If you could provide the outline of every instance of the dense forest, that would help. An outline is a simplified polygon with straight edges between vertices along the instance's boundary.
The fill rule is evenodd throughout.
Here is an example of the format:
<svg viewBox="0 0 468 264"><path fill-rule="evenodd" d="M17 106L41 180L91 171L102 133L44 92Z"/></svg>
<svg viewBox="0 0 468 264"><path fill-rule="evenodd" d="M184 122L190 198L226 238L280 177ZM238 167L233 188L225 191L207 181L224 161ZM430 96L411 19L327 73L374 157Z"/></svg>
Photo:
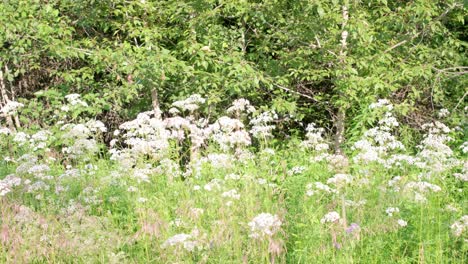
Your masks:
<svg viewBox="0 0 468 264"><path fill-rule="evenodd" d="M0 10L0 262L13 263L462 263L468 260L467 172L468 52L468 1L452 0L124 0L2 0Z"/></svg>

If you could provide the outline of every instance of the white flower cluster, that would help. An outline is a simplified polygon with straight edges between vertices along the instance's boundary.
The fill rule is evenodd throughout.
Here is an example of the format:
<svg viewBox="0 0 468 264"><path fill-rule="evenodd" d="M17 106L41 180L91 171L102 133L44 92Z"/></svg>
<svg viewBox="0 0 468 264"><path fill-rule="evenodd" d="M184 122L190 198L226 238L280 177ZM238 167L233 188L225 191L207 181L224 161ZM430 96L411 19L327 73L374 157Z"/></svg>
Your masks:
<svg viewBox="0 0 468 264"><path fill-rule="evenodd" d="M389 180L387 184L388 184L388 186L392 188L392 190L396 192L400 191L400 182L402 178L401 176L396 176L394 177L390 180Z"/></svg>
<svg viewBox="0 0 468 264"><path fill-rule="evenodd" d="M24 105L24 104L14 101L9 101L1 108L0 109L0 113L1 113L6 116L8 116L16 114L18 110L19 109L25 106Z"/></svg>
<svg viewBox="0 0 468 264"><path fill-rule="evenodd" d="M468 215L464 215L458 220L454 222L451 226L452 231L453 233L456 237L460 237L467 229L468 231Z"/></svg>
<svg viewBox="0 0 468 264"><path fill-rule="evenodd" d="M328 213L319 221L323 224L328 223L333 223L338 221L339 219L340 221L340 216L338 212L334 211Z"/></svg>
<svg viewBox="0 0 468 264"><path fill-rule="evenodd" d="M79 105L84 107L88 107L88 104L84 101L80 99L81 97L81 95L77 94L69 94L65 96L65 98L71 106L74 106ZM61 110L66 112L69 111L69 107L66 105L64 106L63 106Z"/></svg>
<svg viewBox="0 0 468 264"><path fill-rule="evenodd" d="M301 141L301 146L306 147L304 148L312 149L318 152L321 152L326 151L329 149L329 145L328 145L323 137L323 133L326 131L322 128L317 128L315 123L310 123L306 128L306 136L305 134L306 139L302 142Z"/></svg>
<svg viewBox="0 0 468 264"><path fill-rule="evenodd" d="M348 174L343 174L339 173L341 174L336 174L332 177L327 180L327 184L332 184L338 187L341 187L352 182L352 176Z"/></svg>
<svg viewBox="0 0 468 264"><path fill-rule="evenodd" d="M391 217L392 216L394 216L392 215L400 212L400 211L398 207L390 207L386 209L386 211L387 215Z"/></svg>
<svg viewBox="0 0 468 264"><path fill-rule="evenodd" d="M452 159L453 153L450 147L445 144L453 140L448 134L451 130L444 124L440 122L436 121L432 123L423 124L422 128L428 131L421 143L417 146L420 150L417 155L425 164L427 169L433 171L440 172L452 168L456 163L454 159Z"/></svg>
<svg viewBox="0 0 468 264"><path fill-rule="evenodd" d="M210 153L205 157L201 158L202 162L206 162L210 164L215 168L231 168L233 165L234 158L232 155L223 153Z"/></svg>
<svg viewBox="0 0 468 264"><path fill-rule="evenodd" d="M405 166L406 165L413 165L419 168L423 168L426 166L424 162L423 163L419 157L403 154L394 154L389 157L385 160L383 160L383 163L386 168L401 167Z"/></svg>
<svg viewBox="0 0 468 264"><path fill-rule="evenodd" d="M379 109L379 108L383 109L387 111L391 111L393 110L393 106L390 102L389 100L385 99L380 99L375 103L373 103L369 105L369 108L372 109Z"/></svg>
<svg viewBox="0 0 468 264"><path fill-rule="evenodd" d="M227 109L227 113L232 114L233 114L237 117L239 117L241 113L245 112L250 113L256 112L255 111L255 107L253 107L247 99L241 98L236 100L232 103L232 106Z"/></svg>
<svg viewBox="0 0 468 264"><path fill-rule="evenodd" d="M399 141L396 138L391 132L395 127L399 126L399 124L394 116L392 112L393 106L386 100L380 100L376 103L370 105L369 109L381 109L385 110L384 116L378 121L378 126L370 129L364 133L364 135L362 139L354 143L353 149L358 150L358 154L354 158L354 162L365 162L363 163L377 162L385 165L385 160L390 152L405 149L404 145Z"/></svg>
<svg viewBox="0 0 468 264"><path fill-rule="evenodd" d="M2 127L0 124L0 135L8 135L12 134L12 132L9 128L5 127Z"/></svg>
<svg viewBox="0 0 468 264"><path fill-rule="evenodd" d="M220 195L224 198L229 198L237 200L239 200L241 196L237 191L236 189L232 189L232 190L227 191L221 194L223 195Z"/></svg>
<svg viewBox="0 0 468 264"><path fill-rule="evenodd" d="M164 248L173 247L182 248L190 252L194 251L196 249L201 247L200 243L198 243L196 239L197 237L198 230L194 230L191 234L187 234L183 233L177 234L169 238L164 242L163 243L161 247Z"/></svg>
<svg viewBox="0 0 468 264"><path fill-rule="evenodd" d="M138 114L136 119L124 123L119 126L119 129L125 131L121 136L128 147L123 149L110 149L112 154L111 159L119 161L124 164L132 164L140 157L144 155L149 155L157 159L163 158L166 150L169 148L169 139L171 135L170 131L166 129L166 125L164 121L156 117L151 116L155 113L151 112L145 112Z"/></svg>
<svg viewBox="0 0 468 264"><path fill-rule="evenodd" d="M406 227L407 225L407 221L406 221L402 219L398 219L397 222L397 224L401 227Z"/></svg>
<svg viewBox="0 0 468 264"><path fill-rule="evenodd" d="M250 120L250 125L252 125L250 132L253 136L253 137L261 139L265 139L273 136L272 133L273 129L275 129L275 125L271 125L271 124L274 120L278 119L278 115L273 111L266 111L261 113L257 116Z"/></svg>
<svg viewBox="0 0 468 264"><path fill-rule="evenodd" d="M459 173L454 173L454 177L462 181L467 182L468 180L468 161L465 160L463 164L463 167L461 172Z"/></svg>
<svg viewBox="0 0 468 264"><path fill-rule="evenodd" d="M444 118L450 115L450 111L448 109L442 108L442 110L441 108L437 114L439 118Z"/></svg>
<svg viewBox="0 0 468 264"><path fill-rule="evenodd" d="M66 124L61 127L61 130L65 132L62 137L62 140L64 140L66 147L62 148L62 152L69 155L73 159L88 155L92 155L98 151L98 141L94 138L98 132L100 133L107 132L107 129L104 124L100 121L95 120L91 120L84 124Z"/></svg>
<svg viewBox="0 0 468 264"><path fill-rule="evenodd" d="M222 150L226 151L230 149L234 149L243 147L251 144L251 139L249 134L244 128L244 124L240 120L232 118L225 116L219 118L216 122L208 126L205 134L209 135L210 139L217 143L221 148Z"/></svg>
<svg viewBox="0 0 468 264"><path fill-rule="evenodd" d="M289 170L288 170L287 174L291 176L293 175L297 175L302 173L304 172L306 168L303 166L296 166L294 167Z"/></svg>
<svg viewBox="0 0 468 264"><path fill-rule="evenodd" d="M199 109L200 105L205 103L206 99L204 99L201 95L197 94L193 94L184 100L177 101L172 104L172 106L184 111L194 112L195 110ZM172 110L173 113L177 113L176 111Z"/></svg>
<svg viewBox="0 0 468 264"><path fill-rule="evenodd" d="M258 215L250 222L248 224L251 230L250 237L255 238L267 237L271 237L279 231L281 227L282 223L277 215L273 215L269 213L262 213Z"/></svg>
<svg viewBox="0 0 468 264"><path fill-rule="evenodd" d="M406 184L404 188L408 191L413 191L415 201L423 203L427 201L427 199L424 195L430 192L430 191L434 192L438 192L442 190L440 186L424 181L420 181L414 182L416 181L411 181Z"/></svg>
<svg viewBox="0 0 468 264"><path fill-rule="evenodd" d="M465 141L460 147L461 150L463 154L464 154L468 153L468 141ZM1 131L1 128L0 130ZM0 133L1 135L1 132Z"/></svg>
<svg viewBox="0 0 468 264"><path fill-rule="evenodd" d="M312 196L319 192L332 193L337 193L337 191L327 185L320 182L316 182L314 183L310 183L306 185L306 195L308 196Z"/></svg>
<svg viewBox="0 0 468 264"><path fill-rule="evenodd" d="M0 197L5 195L12 191L12 188L21 184L21 178L14 176L16 175L11 174L7 176L4 179L0 180Z"/></svg>

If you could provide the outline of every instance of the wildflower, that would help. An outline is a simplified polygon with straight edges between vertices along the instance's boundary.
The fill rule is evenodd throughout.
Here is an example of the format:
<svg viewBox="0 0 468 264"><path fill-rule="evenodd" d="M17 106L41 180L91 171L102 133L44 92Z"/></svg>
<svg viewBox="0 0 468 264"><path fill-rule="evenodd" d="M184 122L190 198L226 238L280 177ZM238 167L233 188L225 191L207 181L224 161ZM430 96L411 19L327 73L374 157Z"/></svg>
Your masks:
<svg viewBox="0 0 468 264"><path fill-rule="evenodd" d="M68 102L69 104L73 106L76 105L80 105L84 107L88 107L88 104L80 99L81 96L78 94L68 94L70 95L66 95L65 98Z"/></svg>
<svg viewBox="0 0 468 264"><path fill-rule="evenodd" d="M335 174L331 179L330 177L327 181L327 184L333 184L336 186L338 186L346 184L351 183L352 180L352 176L348 174Z"/></svg>
<svg viewBox="0 0 468 264"><path fill-rule="evenodd" d="M307 138L301 144L301 146L306 147L304 148L312 149L318 152L325 151L329 149L329 147L322 135L325 131L323 128L317 128L315 124L316 123L310 123L306 128L306 132L307 132L305 136Z"/></svg>
<svg viewBox="0 0 468 264"><path fill-rule="evenodd" d="M144 197L140 197L136 200L140 203L146 203L148 199Z"/></svg>
<svg viewBox="0 0 468 264"><path fill-rule="evenodd" d="M457 221L456 221L451 225L452 233L457 237L461 236L467 229L468 231L468 215L464 215Z"/></svg>
<svg viewBox="0 0 468 264"><path fill-rule="evenodd" d="M292 168L287 172L289 176L293 175L300 174L304 172L306 168L303 166L296 166Z"/></svg>
<svg viewBox="0 0 468 264"><path fill-rule="evenodd" d="M386 209L386 212L388 216L393 216L393 214L398 213L399 213L399 208L397 207L390 207Z"/></svg>
<svg viewBox="0 0 468 264"><path fill-rule="evenodd" d="M7 176L4 179L0 180L0 197L5 195L12 191L12 188L21 184L21 178L14 176L16 175L11 174Z"/></svg>
<svg viewBox="0 0 468 264"><path fill-rule="evenodd" d="M232 189L232 190L222 193L222 195L221 196L225 198L230 198L239 200L240 198L240 194L238 194L236 189Z"/></svg>
<svg viewBox="0 0 468 264"><path fill-rule="evenodd" d="M5 115L12 115L16 113L18 109L24 107L24 104L14 101L7 101L6 105L2 106L4 107L0 109L0 113L2 113Z"/></svg>
<svg viewBox="0 0 468 264"><path fill-rule="evenodd" d="M177 101L172 104L172 106L173 106L184 111L187 111L192 112L198 109L199 109L200 105L205 103L206 99L204 99L201 95L197 94L194 94L184 100Z"/></svg>
<svg viewBox="0 0 468 264"><path fill-rule="evenodd" d="M402 219L398 219L397 222L397 224L401 227L406 227L407 225L407 221L406 221Z"/></svg>
<svg viewBox="0 0 468 264"><path fill-rule="evenodd" d="M247 113L251 113L255 111L255 109L254 107L250 105L250 103L247 99L242 98L235 100L232 104L232 106L227 109L227 113L233 113L237 115L238 117L242 112L246 111Z"/></svg>
<svg viewBox="0 0 468 264"><path fill-rule="evenodd" d="M162 245L162 248L164 248L181 245L182 247L188 251L193 251L197 245L197 244L193 239L192 235L183 233L172 236L173 237L168 238Z"/></svg>
<svg viewBox="0 0 468 264"><path fill-rule="evenodd" d="M207 191L211 191L215 189L220 189L221 187L222 181L219 179L214 179L209 182L210 183L205 184L204 189Z"/></svg>
<svg viewBox="0 0 468 264"><path fill-rule="evenodd" d="M328 213L319 221L323 224L328 223L332 223L338 221L340 219L340 215L335 211L333 211Z"/></svg>
<svg viewBox="0 0 468 264"><path fill-rule="evenodd" d="M345 230L347 232L345 233L351 234L355 232L359 232L361 228L360 227L359 225L355 223L351 223L349 227Z"/></svg>
<svg viewBox="0 0 468 264"><path fill-rule="evenodd" d="M264 236L268 237L272 237L274 234L278 232L280 228L282 223L277 215L273 215L269 213L262 213L258 215L252 220L252 221L248 223L249 228L250 226L251 232L250 237L255 238L259 238Z"/></svg>
<svg viewBox="0 0 468 264"><path fill-rule="evenodd" d="M275 154L275 150L270 148L266 148L262 150L262 152L269 155L273 155ZM468 150L468 145L467 148Z"/></svg>
<svg viewBox="0 0 468 264"><path fill-rule="evenodd" d="M308 196L312 196L318 191L322 191L328 193L336 193L337 191L327 185L320 182L315 182L314 184L310 183L306 185L306 195Z"/></svg>
<svg viewBox="0 0 468 264"><path fill-rule="evenodd" d="M450 113L448 109L442 108L442 110L441 108L437 114L439 118L443 118L448 116Z"/></svg>
<svg viewBox="0 0 468 264"><path fill-rule="evenodd" d="M464 153L468 153L468 141L465 141L460 147L460 148L462 152L462 153L466 154ZM1 131L0 133L1 135Z"/></svg>
<svg viewBox="0 0 468 264"><path fill-rule="evenodd" d="M279 117L277 115L274 111L265 111L260 114L254 118L250 120L250 124L252 125L250 132L255 138L260 138L264 139L272 136L272 131L275 127L274 125L270 125L268 124L272 122Z"/></svg>
<svg viewBox="0 0 468 264"><path fill-rule="evenodd" d="M137 192L138 190L139 189L133 186L129 186L127 190L129 192Z"/></svg>
<svg viewBox="0 0 468 264"><path fill-rule="evenodd" d="M12 134L12 132L9 128L5 127L1 127L0 125L0 135L8 135Z"/></svg>
<svg viewBox="0 0 468 264"><path fill-rule="evenodd" d="M230 174L229 174L225 176L225 180L239 180L241 178L240 175L232 173Z"/></svg>

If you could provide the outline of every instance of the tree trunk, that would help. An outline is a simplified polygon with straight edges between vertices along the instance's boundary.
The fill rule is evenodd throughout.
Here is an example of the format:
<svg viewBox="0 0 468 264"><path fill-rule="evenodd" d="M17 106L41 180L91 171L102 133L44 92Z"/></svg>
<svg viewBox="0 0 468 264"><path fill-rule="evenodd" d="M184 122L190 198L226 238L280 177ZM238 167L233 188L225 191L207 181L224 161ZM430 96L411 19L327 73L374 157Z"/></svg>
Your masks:
<svg viewBox="0 0 468 264"><path fill-rule="evenodd" d="M344 105L339 105L334 120L335 131L334 146L335 153L338 154L343 155L342 145L345 139L345 129L346 113L346 109ZM348 8L346 5L342 5L342 17L343 21L341 25L342 30L341 37L341 46L339 54L339 61L342 68L345 69L346 65L346 57L347 43L348 33L345 28L349 19ZM340 100L346 101L346 95L341 91L337 91L340 95ZM347 77L343 74L339 78L344 79Z"/></svg>
<svg viewBox="0 0 468 264"><path fill-rule="evenodd" d="M335 130L336 128L334 139L334 145L335 153L338 154L342 155L344 153L342 149L342 144L344 143L345 137L345 125L346 115L344 107L340 107L336 115L334 122Z"/></svg>
<svg viewBox="0 0 468 264"><path fill-rule="evenodd" d="M7 104L10 101L7 94L4 80L3 73L2 69L0 69L0 94L2 98L2 99L0 102L0 108L1 108ZM3 114L7 122L7 124L10 130L12 131L16 131L13 121L12 117L9 115L5 113L6 114Z"/></svg>
<svg viewBox="0 0 468 264"><path fill-rule="evenodd" d="M160 119L161 119L162 113L161 113L159 101L158 96L158 92L156 87L151 90L152 105L155 116L155 118Z"/></svg>

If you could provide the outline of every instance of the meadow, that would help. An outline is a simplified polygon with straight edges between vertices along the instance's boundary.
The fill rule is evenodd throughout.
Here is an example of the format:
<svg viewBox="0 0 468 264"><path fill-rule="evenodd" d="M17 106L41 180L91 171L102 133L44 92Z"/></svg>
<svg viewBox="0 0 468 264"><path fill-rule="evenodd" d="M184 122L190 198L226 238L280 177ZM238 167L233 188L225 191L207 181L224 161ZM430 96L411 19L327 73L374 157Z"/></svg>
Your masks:
<svg viewBox="0 0 468 264"><path fill-rule="evenodd" d="M368 111L376 118L359 140L350 143L343 153L334 153L330 147L330 138L324 129L312 123L302 125L302 134L279 137L275 131L278 114L272 111L257 109L246 99L235 100L222 117L214 119L200 111L208 104L202 96L195 94L183 100L174 102L166 113L156 111L142 112L133 120L122 123L116 131L111 131L99 120L73 118L72 111L88 106L79 94L68 94L52 126L45 129L14 130L0 126L0 263L466 263L468 258L468 217L467 213L468 143L461 140L460 128L446 126L443 119L451 113L445 109L439 112L438 119L423 125L424 135L410 147L402 143L397 132L399 124L390 101L383 99L369 105ZM5 115L15 116L22 107L21 103L11 102L1 109Z"/></svg>

